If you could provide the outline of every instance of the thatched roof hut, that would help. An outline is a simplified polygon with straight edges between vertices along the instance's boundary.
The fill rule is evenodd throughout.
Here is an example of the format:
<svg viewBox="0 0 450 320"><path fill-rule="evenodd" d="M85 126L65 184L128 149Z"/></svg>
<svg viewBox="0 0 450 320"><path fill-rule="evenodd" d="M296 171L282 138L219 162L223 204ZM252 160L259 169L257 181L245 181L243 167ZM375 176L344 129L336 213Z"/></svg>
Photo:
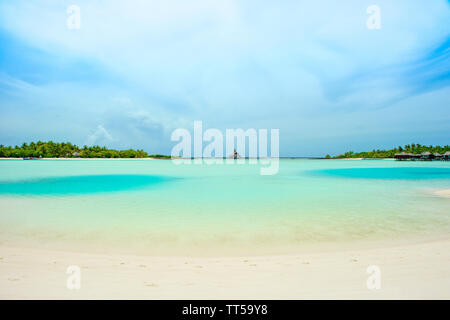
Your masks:
<svg viewBox="0 0 450 320"><path fill-rule="evenodd" d="M427 151L420 154L407 153L403 152L395 154L394 157L397 160L434 160L434 159L438 160L442 160L442 159L446 160L450 160L450 151L448 151L444 154L434 153L434 154L428 151Z"/></svg>
<svg viewBox="0 0 450 320"><path fill-rule="evenodd" d="M421 158L425 160L430 160L434 158L434 155L430 152L426 151L428 152L424 152L421 154Z"/></svg>
<svg viewBox="0 0 450 320"><path fill-rule="evenodd" d="M398 160L404 160L411 159L411 154L406 153L404 152L400 152L402 153L398 153L394 155L394 158Z"/></svg>
<svg viewBox="0 0 450 320"><path fill-rule="evenodd" d="M414 160L422 158L420 154L416 154L410 153L401 152L394 155L394 158L398 160Z"/></svg>

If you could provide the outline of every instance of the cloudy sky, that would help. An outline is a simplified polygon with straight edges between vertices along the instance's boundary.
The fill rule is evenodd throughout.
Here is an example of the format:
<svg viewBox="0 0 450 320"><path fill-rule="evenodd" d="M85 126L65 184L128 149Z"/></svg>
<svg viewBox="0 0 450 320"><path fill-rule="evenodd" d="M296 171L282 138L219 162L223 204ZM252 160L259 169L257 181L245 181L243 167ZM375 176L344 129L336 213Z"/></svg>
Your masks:
<svg viewBox="0 0 450 320"><path fill-rule="evenodd" d="M198 0L132 1L104 0L12 1L0 0L0 144L10 145L39 140L68 141L81 145L98 144L116 148L142 148L151 153L169 153L175 143L170 141L170 133L177 128L192 129L193 120L202 120L204 128L276 128L280 129L280 155L285 156L319 156L347 151L363 151L412 143L431 144L450 144L450 3L443 0L331 1ZM367 8L375 3L381 10L381 29L369 29ZM80 7L80 29L70 29L67 25L71 4Z"/></svg>

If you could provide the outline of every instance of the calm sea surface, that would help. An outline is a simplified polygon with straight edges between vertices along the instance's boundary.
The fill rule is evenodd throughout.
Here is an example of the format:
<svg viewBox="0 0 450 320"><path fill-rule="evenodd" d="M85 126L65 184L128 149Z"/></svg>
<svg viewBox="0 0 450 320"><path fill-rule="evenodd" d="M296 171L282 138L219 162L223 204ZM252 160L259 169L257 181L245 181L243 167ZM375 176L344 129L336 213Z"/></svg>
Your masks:
<svg viewBox="0 0 450 320"><path fill-rule="evenodd" d="M278 175L260 176L260 166L251 164L216 165L190 164L175 165L172 161L158 160L0 160L0 241L3 245L41 247L99 252L124 252L142 254L201 254L213 252L217 254L242 254L289 253L313 245L364 242L388 241L393 243L407 239L431 239L448 237L450 229L450 199L436 196L432 192L437 189L450 189L450 162L417 162L334 160L297 160L281 159Z"/></svg>

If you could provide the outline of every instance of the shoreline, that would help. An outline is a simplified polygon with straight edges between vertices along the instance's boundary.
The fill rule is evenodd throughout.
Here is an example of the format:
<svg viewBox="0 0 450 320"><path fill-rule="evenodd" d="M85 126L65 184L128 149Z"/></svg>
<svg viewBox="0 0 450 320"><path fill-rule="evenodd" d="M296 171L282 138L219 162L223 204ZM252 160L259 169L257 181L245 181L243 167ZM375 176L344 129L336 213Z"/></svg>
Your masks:
<svg viewBox="0 0 450 320"><path fill-rule="evenodd" d="M154 158L149 157L145 158L45 158L31 159L34 160L170 160L172 159L158 158ZM1 158L0 156L0 160L25 160L22 158ZM27 160L25 161L29 161L31 160Z"/></svg>
<svg viewBox="0 0 450 320"><path fill-rule="evenodd" d="M63 157L58 158L46 158L28 159L31 160L165 160L182 159L186 160L188 159L192 160L197 159L201 159L205 160L210 159L217 159L215 158L184 158L180 157L174 158L157 158L153 157L139 158L75 158L73 157L69 158ZM277 158L262 158L265 160L269 159L288 160L336 160L361 161L398 161L394 158L331 158L309 157L279 157ZM0 160L24 160L22 157L18 158L10 158L0 157ZM246 160L253 159L255 158L241 158L241 160ZM218 159L226 160L229 158L219 158ZM437 160L432 162L438 161L445 162L444 160Z"/></svg>
<svg viewBox="0 0 450 320"><path fill-rule="evenodd" d="M57 252L65 252L71 254L105 254L113 256L129 255L139 257L168 258L187 257L205 259L224 258L257 257L289 256L297 254L325 254L347 250L371 250L386 249L408 245L424 244L450 240L447 232L442 231L437 234L415 234L387 235L388 239L380 237L332 240L308 241L298 244L289 243L265 246L253 245L234 245L222 246L218 243L202 246L198 246L195 241L183 246L174 247L170 244L155 244L155 248L147 249L141 247L135 248L136 243L130 243L126 246L121 246L116 242L103 242L92 245L85 241L81 242L72 241L60 242L34 242L19 240L12 241L8 239L0 240L0 247L7 247L13 249L19 249L41 250Z"/></svg>
<svg viewBox="0 0 450 320"><path fill-rule="evenodd" d="M306 252L286 255L215 257L163 256L140 256L134 255L73 252L34 248L0 246L0 298L5 299L213 299L412 299L450 299L450 270L445 262L450 260L450 239L446 239L372 248L349 248L319 252ZM81 272L81 290L69 290L66 286L67 277L66 270L71 265L79 265ZM367 268L372 265L380 266L381 274L381 290L368 290L366 283L368 277Z"/></svg>

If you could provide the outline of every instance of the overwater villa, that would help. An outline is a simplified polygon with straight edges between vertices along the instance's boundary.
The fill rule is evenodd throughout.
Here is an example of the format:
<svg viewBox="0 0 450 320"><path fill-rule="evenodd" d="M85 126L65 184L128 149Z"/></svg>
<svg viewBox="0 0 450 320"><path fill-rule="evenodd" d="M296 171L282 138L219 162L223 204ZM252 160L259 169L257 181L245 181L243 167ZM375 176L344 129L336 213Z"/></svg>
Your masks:
<svg viewBox="0 0 450 320"><path fill-rule="evenodd" d="M438 160L442 160L443 159L443 155L442 155L438 153L434 153L434 159Z"/></svg>
<svg viewBox="0 0 450 320"><path fill-rule="evenodd" d="M416 160L420 159L421 155L417 154L415 154L402 152L398 154L393 155L396 160Z"/></svg>
<svg viewBox="0 0 450 320"><path fill-rule="evenodd" d="M427 151L420 154L407 153L403 152L394 155L395 160L420 160L424 161L439 160L450 160L450 151L448 151L443 155L442 155L438 153L432 153Z"/></svg>

